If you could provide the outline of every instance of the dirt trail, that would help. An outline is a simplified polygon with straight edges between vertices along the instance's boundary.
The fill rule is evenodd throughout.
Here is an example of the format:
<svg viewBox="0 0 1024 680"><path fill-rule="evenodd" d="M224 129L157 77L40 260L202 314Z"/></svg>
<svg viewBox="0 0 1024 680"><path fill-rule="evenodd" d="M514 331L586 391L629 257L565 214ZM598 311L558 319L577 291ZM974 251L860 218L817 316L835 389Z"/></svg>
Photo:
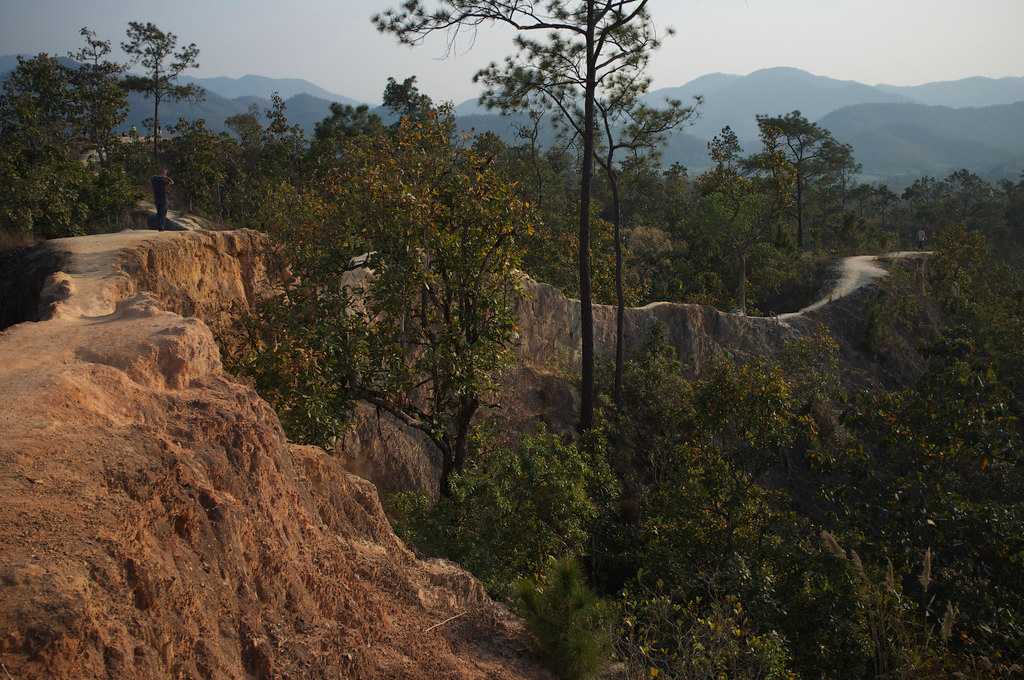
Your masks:
<svg viewBox="0 0 1024 680"><path fill-rule="evenodd" d="M839 278L827 295L810 305L798 311L779 315L775 318L783 320L792 319L823 308L827 305L850 295L858 290L887 276L889 272L879 264L884 261L928 256L929 252L905 251L898 251L879 256L863 255L844 258L837 267Z"/></svg>
<svg viewBox="0 0 1024 680"><path fill-rule="evenodd" d="M0 654L4 670L16 678L326 678L548 678L530 656L522 624L488 599L479 583L450 562L418 560L393 534L372 484L343 471L337 459L316 448L289 445L272 409L251 389L224 375L215 341L205 322L167 310L203 314L226 303L245 304L265 273L258 263L265 241L255 232L160 233L144 231L53 241L47 247L63 251L63 270L48 278L40 323L20 323L0 333ZM446 626L430 627L465 612Z"/></svg>

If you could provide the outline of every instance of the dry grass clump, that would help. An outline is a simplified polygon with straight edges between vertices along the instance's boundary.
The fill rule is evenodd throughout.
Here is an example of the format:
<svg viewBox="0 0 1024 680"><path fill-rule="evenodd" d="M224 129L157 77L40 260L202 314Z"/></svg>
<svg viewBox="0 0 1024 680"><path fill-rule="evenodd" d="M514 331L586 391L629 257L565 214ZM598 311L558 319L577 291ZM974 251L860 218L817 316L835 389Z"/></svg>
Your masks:
<svg viewBox="0 0 1024 680"><path fill-rule="evenodd" d="M34 236L30 233L22 231L12 231L0 229L0 253L15 250L20 248L29 247L39 242L39 239Z"/></svg>
<svg viewBox="0 0 1024 680"><path fill-rule="evenodd" d="M932 593L935 582L933 575L934 554L930 548L922 554L921 570L916 579L921 588L918 602L903 590L904 579L894 571L892 562L888 561L882 573L874 575L866 568L856 551L844 549L829 531L821 531L821 537L824 550L847 565L851 575L858 586L861 622L873 648L875 677L905 680L926 680L944 678L999 678L1018 677L1020 667L1000 665L987 658L954 653L950 645L959 612L952 602L945 602L944 607L939 606Z"/></svg>

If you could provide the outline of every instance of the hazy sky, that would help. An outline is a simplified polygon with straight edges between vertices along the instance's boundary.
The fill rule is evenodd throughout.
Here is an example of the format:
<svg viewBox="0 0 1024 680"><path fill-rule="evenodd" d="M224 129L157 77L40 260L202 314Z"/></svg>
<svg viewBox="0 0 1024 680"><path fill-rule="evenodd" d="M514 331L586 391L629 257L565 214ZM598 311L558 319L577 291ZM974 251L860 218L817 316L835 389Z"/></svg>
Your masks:
<svg viewBox="0 0 1024 680"><path fill-rule="evenodd" d="M677 28L678 33L656 56L651 67L656 87L676 86L707 72L747 73L764 67L791 66L838 78L903 85L971 76L1024 76L1024 49L1020 41L1024 18L1024 0L651 0L652 13L660 26ZM511 32L498 28L481 30L475 45L443 60L445 42L439 38L417 48L399 47L392 38L377 34L368 21L370 14L398 4L396 0L59 0L0 0L0 54L68 51L79 44L78 29L86 24L105 38L120 42L128 20L148 20L178 34L184 42L196 42L201 50L201 68L195 75L303 77L335 92L369 102L378 102L387 76L419 75L423 90L438 100L462 101L477 94L470 77L481 66L509 52Z"/></svg>

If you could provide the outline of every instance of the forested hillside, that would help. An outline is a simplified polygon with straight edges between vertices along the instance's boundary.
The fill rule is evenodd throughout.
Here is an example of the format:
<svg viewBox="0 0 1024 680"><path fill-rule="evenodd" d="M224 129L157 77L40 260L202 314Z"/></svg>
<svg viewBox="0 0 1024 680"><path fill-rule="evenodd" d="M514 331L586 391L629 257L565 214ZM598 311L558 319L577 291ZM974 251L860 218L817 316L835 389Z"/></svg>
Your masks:
<svg viewBox="0 0 1024 680"><path fill-rule="evenodd" d="M57 316L49 326L15 325L41 349L7 391L25 409L56 403L47 423L100 404L81 425L132 436L148 475L117 466L118 446L105 446L93 457L95 494L117 498L103 528L144 507L174 550L218 548L186 574L169 551L149 573L138 565L153 541L134 527L79 539L113 568L78 571L61 593L86 588L135 620L160 614L160 634L197 653L176 663L165 638L116 629L129 653L92 654L89 668L218 668L197 627L166 602L185 602L233 653L223 665L258 676L319 677L349 667L366 677L432 673L478 678L493 664L572 679L1017 678L1024 662L1024 174L992 179L953 162L1017 153L1012 130L1021 105L958 110L899 102L863 104L824 115L803 110L831 91L848 101L863 87L783 70L705 79L705 102L686 97L651 106L649 59L664 37L647 3L554 0L537 27L539 4L449 1L437 14L410 0L374 17L376 29L406 45L455 30L538 30L478 75L484 103L511 116L459 115L410 78L387 78L380 108L324 103L312 95L232 100L202 92L189 80L201 49L151 23L131 22L124 37L130 64L113 61L110 41L85 29L74 65L45 55L19 60L0 90L0 220L7 261L27 267L48 252L72 252L74 268L34 293ZM232 234L124 233L140 203L164 193L178 209ZM685 138L715 96L763 83L776 95L768 111L738 93L737 123ZM389 476L382 502L396 533L416 558L385 529L373 495L339 471L354 443L381 458L359 461ZM953 163L899 187L864 179L870 163L908 173L877 150L878 134L909 163ZM1 641L0 652L29 667L71 638L33 633ZM176 268L200 250L186 287L120 302L162 267ZM526 647L480 644L483 636L508 622L481 589L514 610ZM31 456L12 454L8 487L32 498ZM56 547L67 527L39 521L23 529L10 512L8 535L37 532ZM38 617L48 608L31 597L35 563L0 584L24 594ZM465 598L451 594L454 570L453 560L477 577ZM73 396L20 401L28 384ZM211 617L196 592L214 592L225 617ZM32 249L36 241L82 235L56 251ZM243 404L245 419L218 416L223 399ZM222 121L181 117L188 100L195 106ZM214 328L169 313L166 299L182 314L206 314ZM402 470L404 447L417 450L419 470ZM217 266L240 271L232 285L215 282ZM203 301L229 287L222 309ZM132 122L131 111L149 107L151 120ZM783 84L809 83L809 100ZM448 617L423 626L424 609ZM449 634L438 650L426 633ZM177 340L197 336L202 353ZM57 330L80 344L61 348Z"/></svg>
<svg viewBox="0 0 1024 680"><path fill-rule="evenodd" d="M987 176L1012 177L1024 171L1024 138L1020 133L1024 124L1024 100L1013 104L973 108L954 108L913 104L864 104L845 108L826 115L820 122L839 138L855 147L867 173L879 177L906 176L913 177L928 174L946 174L962 167L970 168Z"/></svg>
<svg viewBox="0 0 1024 680"><path fill-rule="evenodd" d="M998 78L973 77L952 81L946 81L910 86L877 85L879 89L906 97L916 103L936 106L961 107L980 107L1004 105L1024 101L1024 77Z"/></svg>
<svg viewBox="0 0 1024 680"><path fill-rule="evenodd" d="M646 101L655 107L666 99L689 100L696 96L703 96L705 100L701 118L692 126L691 133L708 139L726 125L730 125L741 139L754 139L758 133L754 119L756 115L797 109L813 120L817 120L831 112L849 105L871 103L899 103L909 101L905 96L886 92L865 84L852 81L843 81L815 75L799 69L787 68L773 68L757 71L746 76L715 74L701 77L681 87L655 90L646 96Z"/></svg>

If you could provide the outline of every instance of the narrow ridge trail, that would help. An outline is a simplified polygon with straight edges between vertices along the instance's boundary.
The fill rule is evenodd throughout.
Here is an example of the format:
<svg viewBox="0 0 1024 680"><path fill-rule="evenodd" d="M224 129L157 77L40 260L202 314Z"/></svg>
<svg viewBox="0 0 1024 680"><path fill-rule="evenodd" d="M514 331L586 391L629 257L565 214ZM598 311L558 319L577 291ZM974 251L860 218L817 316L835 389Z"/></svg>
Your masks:
<svg viewBox="0 0 1024 680"><path fill-rule="evenodd" d="M531 655L523 624L488 598L481 584L458 566L439 560L420 560L394 535L372 484L345 471L337 456L287 442L275 412L255 391L224 373L214 336L202 319L229 304L245 306L267 278L265 236L252 231L166 233L141 231L56 241L45 245L59 257L42 259L61 271L49 271L35 322L20 322L0 332L0 658L6 678L223 678L231 680L307 678L519 680L551 678Z"/></svg>
<svg viewBox="0 0 1024 680"><path fill-rule="evenodd" d="M775 317L783 320L795 318L820 309L831 303L848 296L866 286L874 283L887 276L889 272L879 262L895 260L927 257L932 253L925 251L898 251L882 255L862 255L843 258L837 266L839 277L828 294L810 305L798 311L782 314Z"/></svg>

